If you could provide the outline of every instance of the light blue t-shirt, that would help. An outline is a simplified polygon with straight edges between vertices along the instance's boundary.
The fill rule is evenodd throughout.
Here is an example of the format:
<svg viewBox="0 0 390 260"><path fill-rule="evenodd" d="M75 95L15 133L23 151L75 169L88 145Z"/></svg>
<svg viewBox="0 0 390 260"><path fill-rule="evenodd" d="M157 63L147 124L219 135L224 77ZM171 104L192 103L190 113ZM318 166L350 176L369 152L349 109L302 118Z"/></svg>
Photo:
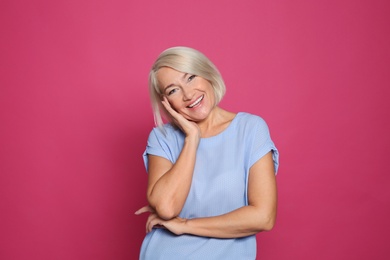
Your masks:
<svg viewBox="0 0 390 260"><path fill-rule="evenodd" d="M270 136L268 127L264 120L257 116L242 112L237 114L228 127L218 135L207 138L201 138L196 155L196 160L191 187L184 206L179 217L188 219L221 215L232 211L248 204L247 191L249 170L253 164L270 151L273 151L273 158L276 172L278 167L278 152ZM145 236L141 249L140 259L162 259L166 260L179 259L205 260L210 259L238 259L243 260L256 258L256 235L240 238L224 239L186 235L178 236L165 229L154 229ZM157 128L153 129L149 136L146 150L143 155L146 170L148 163L148 154L164 157L175 164L183 146L185 135L178 129L167 123L164 127L166 134Z"/></svg>

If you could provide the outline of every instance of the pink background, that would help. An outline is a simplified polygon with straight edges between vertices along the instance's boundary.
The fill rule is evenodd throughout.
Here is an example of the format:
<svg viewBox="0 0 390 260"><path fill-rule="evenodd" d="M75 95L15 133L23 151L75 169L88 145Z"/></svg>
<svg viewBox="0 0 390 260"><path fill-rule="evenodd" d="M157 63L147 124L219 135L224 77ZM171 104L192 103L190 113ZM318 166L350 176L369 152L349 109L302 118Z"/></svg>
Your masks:
<svg viewBox="0 0 390 260"><path fill-rule="evenodd" d="M261 259L387 259L390 253L388 235L390 231L390 165L387 161L390 150L390 90L389 86L390 2L386 0L339 0L317 1L304 0L224 1L98 1L94 0L38 1L2 0L0 4L1 53L0 68L0 259L137 259L144 232L146 216L135 216L134 211L146 203L145 195L147 178L141 157L153 120L147 92L147 74L152 63L160 52L169 46L184 45L194 47L209 56L219 68L226 82L227 93L220 106L232 111L245 111L260 115L268 122L272 136L281 153L281 164L278 177L279 193L279 208L277 224L273 231L258 234L258 254Z"/></svg>

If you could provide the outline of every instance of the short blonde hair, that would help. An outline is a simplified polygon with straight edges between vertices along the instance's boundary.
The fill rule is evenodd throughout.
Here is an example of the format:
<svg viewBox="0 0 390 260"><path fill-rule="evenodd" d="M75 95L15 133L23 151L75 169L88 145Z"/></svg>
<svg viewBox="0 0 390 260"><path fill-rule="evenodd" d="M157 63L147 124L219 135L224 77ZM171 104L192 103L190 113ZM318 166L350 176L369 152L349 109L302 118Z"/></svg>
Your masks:
<svg viewBox="0 0 390 260"><path fill-rule="evenodd" d="M161 97L162 95L157 77L158 70L164 67L168 67L181 72L199 76L209 81L213 89L214 95L215 95L216 105L220 102L226 92L226 88L223 80L216 66L202 53L194 49L187 47L172 47L162 52L154 63L149 74L149 92L156 126L161 128L163 124L162 116L172 124L172 119L161 103Z"/></svg>

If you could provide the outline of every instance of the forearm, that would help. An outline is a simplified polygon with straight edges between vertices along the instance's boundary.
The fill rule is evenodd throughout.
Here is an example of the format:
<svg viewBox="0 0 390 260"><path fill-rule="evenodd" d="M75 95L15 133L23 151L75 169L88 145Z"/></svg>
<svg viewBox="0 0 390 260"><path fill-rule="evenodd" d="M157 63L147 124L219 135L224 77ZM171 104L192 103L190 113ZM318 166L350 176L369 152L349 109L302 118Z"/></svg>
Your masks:
<svg viewBox="0 0 390 260"><path fill-rule="evenodd" d="M184 222L180 231L184 233L203 236L222 238L229 238L242 237L252 235L262 231L267 231L272 229L275 223L277 208L277 189L273 162L272 153L268 153L259 160L251 167L248 182L248 206L244 206L228 213L219 216L204 218L190 219Z"/></svg>
<svg viewBox="0 0 390 260"><path fill-rule="evenodd" d="M195 164L198 142L196 139L186 138L183 148L177 160L167 172L162 175L148 191L148 201L151 207L155 209L156 213L161 217L165 219L173 218L179 214L184 204L191 186L193 172Z"/></svg>
<svg viewBox="0 0 390 260"><path fill-rule="evenodd" d="M251 206L245 206L243 207L223 215L213 217L189 219L184 222L182 229L183 233L200 236L220 238L232 238L243 237L256 234L261 231L267 231L273 228L276 216L276 210L267 211Z"/></svg>

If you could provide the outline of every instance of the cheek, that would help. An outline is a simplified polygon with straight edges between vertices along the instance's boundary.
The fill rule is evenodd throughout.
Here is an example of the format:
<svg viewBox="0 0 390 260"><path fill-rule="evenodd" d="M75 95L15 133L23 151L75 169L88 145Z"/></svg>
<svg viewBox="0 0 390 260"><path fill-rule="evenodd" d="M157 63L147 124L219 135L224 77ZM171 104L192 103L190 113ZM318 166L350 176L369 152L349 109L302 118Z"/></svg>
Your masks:
<svg viewBox="0 0 390 260"><path fill-rule="evenodd" d="M216 105L216 99L215 94L212 88L210 86L210 89L208 93L209 94L210 102L214 105Z"/></svg>
<svg viewBox="0 0 390 260"><path fill-rule="evenodd" d="M171 107L172 107L176 112L179 107L179 103L177 99L175 99L169 98L171 99L167 99Z"/></svg>

